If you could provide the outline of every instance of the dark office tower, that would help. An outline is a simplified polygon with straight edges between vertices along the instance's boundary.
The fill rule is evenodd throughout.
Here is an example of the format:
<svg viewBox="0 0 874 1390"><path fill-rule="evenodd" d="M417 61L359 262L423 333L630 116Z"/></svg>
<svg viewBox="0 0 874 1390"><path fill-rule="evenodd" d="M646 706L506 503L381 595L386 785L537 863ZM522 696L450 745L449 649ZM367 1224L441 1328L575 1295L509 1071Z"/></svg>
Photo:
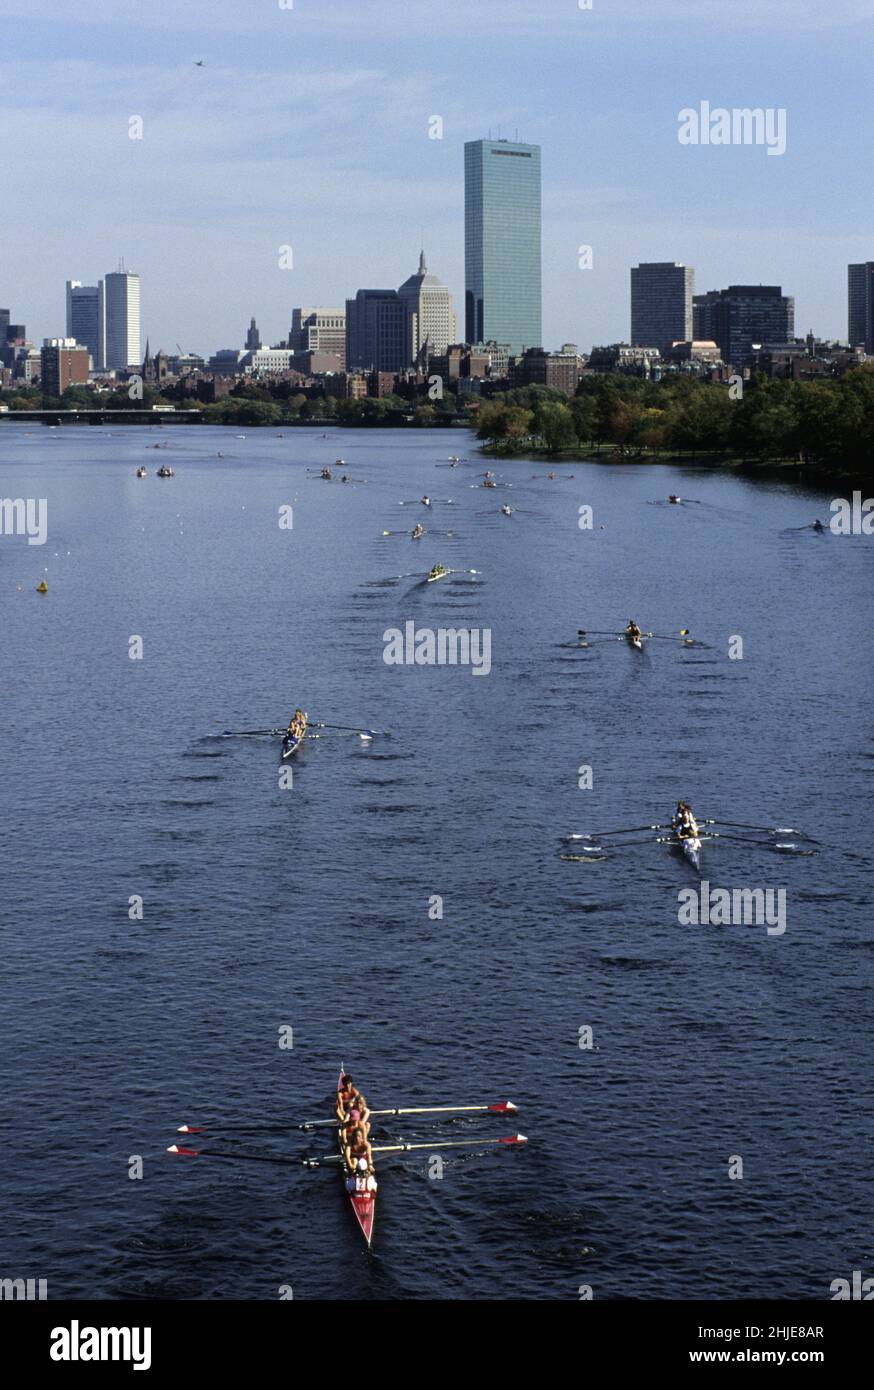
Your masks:
<svg viewBox="0 0 874 1390"><path fill-rule="evenodd" d="M259 331L257 327L255 318L252 316L246 339L246 351L256 351L260 349L262 345Z"/></svg>
<svg viewBox="0 0 874 1390"><path fill-rule="evenodd" d="M10 310L0 308L0 343L6 342L6 331L9 325L10 319Z"/></svg>
<svg viewBox="0 0 874 1390"><path fill-rule="evenodd" d="M722 291L711 291L693 298L693 336L695 340L712 340L718 344L723 360L738 369L752 364L755 349L764 344L785 344L794 338L794 298L783 295L780 286L733 285Z"/></svg>
<svg viewBox="0 0 874 1390"><path fill-rule="evenodd" d="M80 282L69 279L66 283L66 336L87 347L92 360L92 370L99 370L101 366L100 355L106 329L101 322L103 302L100 286L85 286Z"/></svg>
<svg viewBox="0 0 874 1390"><path fill-rule="evenodd" d="M692 303L694 288L694 270L679 263L643 263L631 269L631 346L653 346L662 351L679 341L689 341L692 337Z"/></svg>
<svg viewBox="0 0 874 1390"><path fill-rule="evenodd" d="M358 290L355 298L346 301L346 365L348 370L363 369L387 372L398 372L408 365L405 360L405 340L403 304L396 290Z"/></svg>
<svg viewBox="0 0 874 1390"><path fill-rule="evenodd" d="M542 346L541 307L541 147L505 141L479 140L465 143L465 336L468 343L496 342L508 345L515 356L529 348Z"/></svg>
<svg viewBox="0 0 874 1390"><path fill-rule="evenodd" d="M863 345L867 354L874 354L874 262L848 265L848 342L851 347Z"/></svg>

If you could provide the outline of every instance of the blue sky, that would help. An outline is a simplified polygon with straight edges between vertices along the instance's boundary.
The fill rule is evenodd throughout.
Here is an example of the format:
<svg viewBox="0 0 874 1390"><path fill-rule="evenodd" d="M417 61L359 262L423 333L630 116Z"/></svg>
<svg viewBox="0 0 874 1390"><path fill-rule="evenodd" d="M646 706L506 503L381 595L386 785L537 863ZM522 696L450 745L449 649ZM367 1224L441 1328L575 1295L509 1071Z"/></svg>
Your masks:
<svg viewBox="0 0 874 1390"><path fill-rule="evenodd" d="M571 0L340 0L284 0L153 0L146 6L70 5L68 0L0 0L0 106L2 239L0 301L35 339L64 331L64 279L93 283L122 258L142 276L143 328L155 346L208 351L241 344L251 314L268 342L286 335L295 304L339 305L360 286L397 286L415 269L422 234L431 269L449 285L463 318L463 142L498 131L543 146L544 344L613 342L629 334L629 267L640 260L679 260L695 267L698 292L736 282L779 283L796 298L796 328L836 337L846 334L846 264L874 258L871 187L873 0L594 0L590 11ZM715 106L787 108L789 149L778 159L759 148L682 147L677 140L677 114L705 99ZM578 269L577 247L593 246L594 269ZM143 117L144 139L128 139L129 117ZM427 138L432 115L443 117L444 139ZM282 245L293 246L294 269L277 264Z"/></svg>

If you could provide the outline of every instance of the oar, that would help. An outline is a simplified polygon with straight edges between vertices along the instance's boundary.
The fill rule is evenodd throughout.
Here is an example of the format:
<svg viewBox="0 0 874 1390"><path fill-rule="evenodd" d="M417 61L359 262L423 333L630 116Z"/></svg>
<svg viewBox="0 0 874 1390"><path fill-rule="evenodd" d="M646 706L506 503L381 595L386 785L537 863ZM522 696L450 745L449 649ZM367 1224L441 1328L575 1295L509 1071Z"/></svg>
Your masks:
<svg viewBox="0 0 874 1390"><path fill-rule="evenodd" d="M238 736L260 736L277 735L286 731L283 729L272 728L268 729L244 730L228 730L222 731L221 737Z"/></svg>
<svg viewBox="0 0 874 1390"><path fill-rule="evenodd" d="M182 1134L224 1134L229 1135L238 1134L276 1134L291 1133L312 1127L308 1124L224 1124L220 1123L215 1125L203 1125L197 1126L185 1124L178 1127L176 1132ZM339 1125L340 1121L335 1119L331 1121L320 1121L319 1123Z"/></svg>
<svg viewBox="0 0 874 1390"><path fill-rule="evenodd" d="M167 1152L182 1156L209 1156L248 1161L270 1162L289 1166L307 1166L309 1160L287 1158L280 1156L242 1152L224 1151L210 1148L199 1150L177 1145L168 1146Z"/></svg>
<svg viewBox="0 0 874 1390"><path fill-rule="evenodd" d="M402 1143L394 1145L378 1146L373 1146L372 1152L405 1152L418 1149L434 1149L448 1147L478 1146L501 1144L506 1145L527 1144L527 1136L517 1134L502 1138L489 1138L449 1141L442 1141L435 1143Z"/></svg>
<svg viewBox="0 0 874 1390"><path fill-rule="evenodd" d="M574 840L578 839L593 840L615 835L621 835L648 830L670 829L671 827L665 824L657 823L600 832L572 833L566 836L565 840Z"/></svg>
<svg viewBox="0 0 874 1390"><path fill-rule="evenodd" d="M319 721L310 721L308 727L338 730L357 734L362 737L366 737L371 738L386 731L381 731L370 729L365 729L349 726L340 726Z"/></svg>
<svg viewBox="0 0 874 1390"><path fill-rule="evenodd" d="M397 1108L369 1111L371 1117L425 1114L483 1112L506 1113L515 1113L518 1108L514 1103L508 1101L499 1103L475 1105L428 1107ZM337 1120L321 1119L299 1125L297 1128L307 1130L322 1126L337 1125Z"/></svg>
<svg viewBox="0 0 874 1390"><path fill-rule="evenodd" d="M796 834L811 839L806 833L798 829L790 827L765 827L746 823L732 822L716 819L709 819L698 824L713 824L761 831L770 834Z"/></svg>

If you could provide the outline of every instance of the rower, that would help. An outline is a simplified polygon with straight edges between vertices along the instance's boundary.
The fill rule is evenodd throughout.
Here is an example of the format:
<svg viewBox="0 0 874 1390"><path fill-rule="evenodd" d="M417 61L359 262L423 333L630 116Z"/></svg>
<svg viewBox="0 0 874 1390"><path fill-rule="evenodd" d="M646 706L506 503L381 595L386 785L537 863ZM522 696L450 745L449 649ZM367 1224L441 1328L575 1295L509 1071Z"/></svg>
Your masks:
<svg viewBox="0 0 874 1390"><path fill-rule="evenodd" d="M423 505L427 506L431 505L430 497L426 494L421 500Z"/></svg>
<svg viewBox="0 0 874 1390"><path fill-rule="evenodd" d="M641 630L633 619L629 619L625 631L626 636L635 641L640 639L642 635Z"/></svg>
<svg viewBox="0 0 874 1390"><path fill-rule="evenodd" d="M682 502L682 498L677 495L671 494L668 498L668 502L672 504L678 504Z"/></svg>
<svg viewBox="0 0 874 1390"><path fill-rule="evenodd" d="M424 533L424 528L421 523L417 523L413 530L411 534L412 538L415 539L420 538Z"/></svg>
<svg viewBox="0 0 874 1390"><path fill-rule="evenodd" d="M372 1165L372 1154L368 1135L362 1125L358 1124L349 1132L344 1133L343 1139L344 1145L344 1153L348 1169L353 1170L362 1159L368 1168Z"/></svg>
<svg viewBox="0 0 874 1390"><path fill-rule="evenodd" d="M352 1076L344 1072L337 1094L337 1100L336 1111L338 1118L343 1119L346 1112L351 1109L355 1100L363 1099L353 1084Z"/></svg>
<svg viewBox="0 0 874 1390"><path fill-rule="evenodd" d="M819 519L816 519L813 526L814 531L822 534L825 530L825 528Z"/></svg>

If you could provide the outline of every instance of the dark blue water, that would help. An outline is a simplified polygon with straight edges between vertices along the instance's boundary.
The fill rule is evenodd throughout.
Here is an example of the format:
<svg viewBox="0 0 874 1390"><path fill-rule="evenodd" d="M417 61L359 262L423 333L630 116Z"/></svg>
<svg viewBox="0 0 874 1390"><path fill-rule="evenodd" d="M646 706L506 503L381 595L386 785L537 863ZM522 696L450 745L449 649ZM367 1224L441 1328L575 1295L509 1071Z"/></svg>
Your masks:
<svg viewBox="0 0 874 1390"><path fill-rule="evenodd" d="M872 880L872 541L787 530L828 514L828 498L793 487L667 467L564 465L556 482L530 460L493 464L511 492L473 488L484 463L437 467L451 452L477 460L464 432L275 431L42 429L0 426L0 495L48 498L49 543L0 537L3 744L2 1275L48 1277L50 1297L274 1298L289 1283L298 1298L572 1299L588 1283L597 1297L827 1298L830 1282L870 1263ZM182 1121L292 1121L322 1116L342 1058L375 1108L513 1098L519 1118L393 1121L382 1141L528 1133L528 1148L447 1150L442 1180L431 1179L428 1150L383 1160L373 1253L368 1256L333 1172L165 1155ZM788 928L679 926L677 893L697 878L668 847L643 843L602 861L564 862L566 833L665 820L679 795L705 816L806 829L824 842L813 858L728 839L705 846L702 870L715 885L786 888ZM384 664L383 630L411 619L421 626L490 628L493 670ZM307 744L280 790L276 740L216 738L217 733L284 723L297 702L319 719L388 730L369 744L340 734ZM631 615L658 633L689 626L709 647L563 647L580 627L617 628ZM482 573L431 584L390 577L438 562ZM329 1140L288 1136L249 1145L291 1155L327 1148ZM306 471L341 455L358 484L326 484ZM409 530L421 514L430 534L417 544L382 531ZM650 504L672 491L699 500L686 508ZM595 529L578 528L578 507L594 506ZM278 528L280 505L294 506L294 530ZM744 637L744 660L727 658L730 636ZM743 1157L743 1181L728 1180L730 1156ZM130 1156L144 1157L144 1179L128 1178ZM146 902L142 923L127 916L135 894ZM453 503L401 507L424 493ZM443 919L428 918L431 895L443 895ZM582 764L593 767L593 789L576 786ZM143 638L144 660L128 659L131 636Z"/></svg>

